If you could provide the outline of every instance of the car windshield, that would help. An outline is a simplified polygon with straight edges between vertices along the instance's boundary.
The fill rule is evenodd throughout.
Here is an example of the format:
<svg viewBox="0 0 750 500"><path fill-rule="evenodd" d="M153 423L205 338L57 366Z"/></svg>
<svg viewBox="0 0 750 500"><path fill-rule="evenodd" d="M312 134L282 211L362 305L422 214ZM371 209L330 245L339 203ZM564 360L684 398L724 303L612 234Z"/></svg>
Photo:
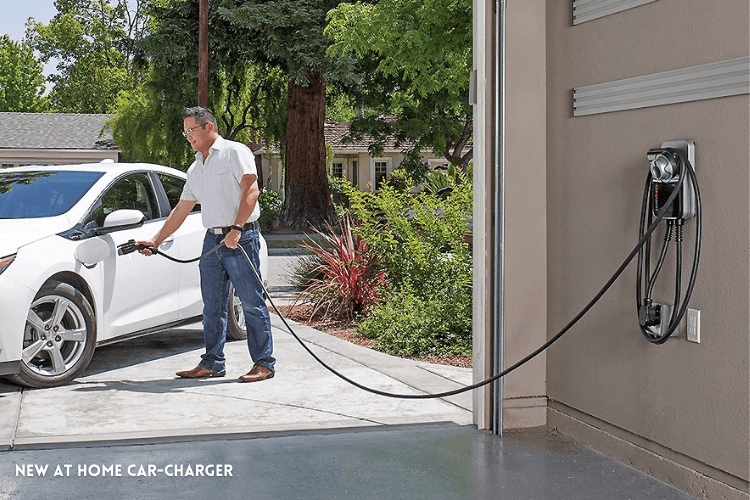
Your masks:
<svg viewBox="0 0 750 500"><path fill-rule="evenodd" d="M102 172L62 171L42 171L4 172L0 171L0 219L14 219L52 217L65 213L80 199L103 174Z"/></svg>

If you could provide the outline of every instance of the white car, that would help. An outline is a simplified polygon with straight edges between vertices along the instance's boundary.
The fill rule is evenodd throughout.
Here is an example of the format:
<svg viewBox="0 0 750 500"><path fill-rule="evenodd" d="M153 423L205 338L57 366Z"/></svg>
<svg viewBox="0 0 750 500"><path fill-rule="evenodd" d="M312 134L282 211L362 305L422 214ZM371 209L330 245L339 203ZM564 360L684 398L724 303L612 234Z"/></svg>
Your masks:
<svg viewBox="0 0 750 500"><path fill-rule="evenodd" d="M101 163L100 164L6 168L0 169L0 373L16 384L39 388L65 384L81 374L90 362L95 346L135 337L176 326L200 321L202 310L198 263L179 264L160 256L146 257L137 252L123 254L119 249L130 241L149 240L155 235L181 194L186 175L181 171L157 165ZM204 232L199 205L178 230L161 244L159 250L178 259L191 259L201 255ZM241 304L231 292L228 338L238 339L246 336ZM261 236L261 276L267 276L267 251L265 241Z"/></svg>

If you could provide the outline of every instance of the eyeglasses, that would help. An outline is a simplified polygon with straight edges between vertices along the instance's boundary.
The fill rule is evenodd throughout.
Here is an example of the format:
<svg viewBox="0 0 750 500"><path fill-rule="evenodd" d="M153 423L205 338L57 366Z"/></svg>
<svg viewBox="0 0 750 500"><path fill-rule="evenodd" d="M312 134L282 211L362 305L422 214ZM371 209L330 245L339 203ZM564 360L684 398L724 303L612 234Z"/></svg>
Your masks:
<svg viewBox="0 0 750 500"><path fill-rule="evenodd" d="M196 130L196 129L205 127L205 125L209 122L207 122L200 125L195 126L181 132L184 137L186 137Z"/></svg>

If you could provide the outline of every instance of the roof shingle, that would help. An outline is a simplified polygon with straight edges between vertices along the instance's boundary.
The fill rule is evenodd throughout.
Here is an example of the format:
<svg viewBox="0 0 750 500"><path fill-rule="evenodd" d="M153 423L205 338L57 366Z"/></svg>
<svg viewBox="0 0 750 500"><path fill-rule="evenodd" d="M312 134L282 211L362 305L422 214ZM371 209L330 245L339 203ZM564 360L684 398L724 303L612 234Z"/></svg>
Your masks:
<svg viewBox="0 0 750 500"><path fill-rule="evenodd" d="M370 145L374 142L372 136L366 135L360 138L348 141L344 141L344 137L348 136L351 122L345 122L325 123L325 136L326 144L331 145L334 150L342 150L367 151ZM397 146L395 138L389 137L383 145L385 150L394 151L399 151L413 146L413 142L407 142Z"/></svg>
<svg viewBox="0 0 750 500"><path fill-rule="evenodd" d="M104 123L113 116L105 114L76 114L0 112L0 126L4 132L0 134L0 148L15 149L117 149L109 130L104 130Z"/></svg>

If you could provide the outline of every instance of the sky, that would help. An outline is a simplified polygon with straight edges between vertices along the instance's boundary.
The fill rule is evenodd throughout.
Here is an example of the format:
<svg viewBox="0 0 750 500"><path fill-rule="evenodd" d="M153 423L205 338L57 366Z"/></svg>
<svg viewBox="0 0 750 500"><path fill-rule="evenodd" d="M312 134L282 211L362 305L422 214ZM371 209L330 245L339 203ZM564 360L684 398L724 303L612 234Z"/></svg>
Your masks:
<svg viewBox="0 0 750 500"><path fill-rule="evenodd" d="M24 38L25 32L25 24L28 17L34 17L37 22L41 22L47 24L50 20L57 12L54 6L54 0L0 0L0 34L6 34L13 40L20 41Z"/></svg>
<svg viewBox="0 0 750 500"><path fill-rule="evenodd" d="M54 0L0 0L0 35L7 34L11 40L20 41L25 37L25 25L28 17L34 17L35 21L47 24L57 12L54 6ZM44 66L43 72L46 77L55 71L56 61L52 60ZM50 90L49 83L46 91Z"/></svg>

